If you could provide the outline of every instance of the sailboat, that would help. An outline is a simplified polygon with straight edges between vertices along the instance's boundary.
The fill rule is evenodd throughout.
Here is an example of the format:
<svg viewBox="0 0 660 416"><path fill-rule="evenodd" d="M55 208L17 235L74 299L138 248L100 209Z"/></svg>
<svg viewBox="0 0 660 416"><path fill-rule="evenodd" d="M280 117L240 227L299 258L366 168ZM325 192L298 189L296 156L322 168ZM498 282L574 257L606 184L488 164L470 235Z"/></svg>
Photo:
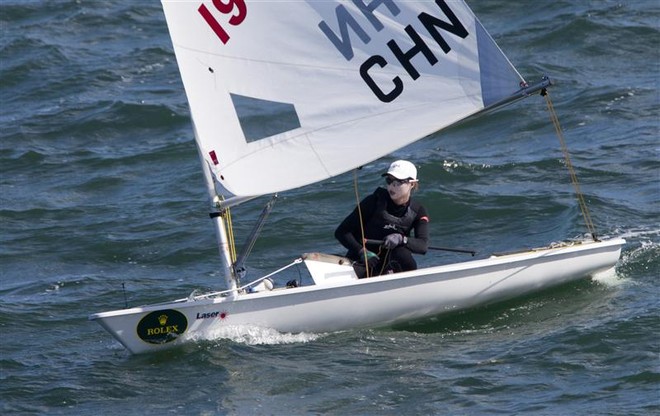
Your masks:
<svg viewBox="0 0 660 416"><path fill-rule="evenodd" d="M240 253L236 253L229 210L258 197L273 195L322 181L364 166L414 142L457 123L531 96L545 95L552 82L544 76L531 86L524 80L463 0L306 0L249 2L245 0L162 0L162 4L191 113L193 130L208 194L226 288L213 293L198 293L163 303L92 314L89 318L97 322L133 354L157 351L221 333L223 328L257 327L287 333L323 333L361 328L385 327L509 299L613 269L626 241L620 238L600 239L592 232L592 238L523 251L422 268L411 271L358 279L350 261L341 256L309 252L267 275L247 279L245 259L274 203L270 200ZM273 287L273 277L293 266L305 267L311 277L308 283ZM258 122L262 109L278 115L275 123Z"/></svg>

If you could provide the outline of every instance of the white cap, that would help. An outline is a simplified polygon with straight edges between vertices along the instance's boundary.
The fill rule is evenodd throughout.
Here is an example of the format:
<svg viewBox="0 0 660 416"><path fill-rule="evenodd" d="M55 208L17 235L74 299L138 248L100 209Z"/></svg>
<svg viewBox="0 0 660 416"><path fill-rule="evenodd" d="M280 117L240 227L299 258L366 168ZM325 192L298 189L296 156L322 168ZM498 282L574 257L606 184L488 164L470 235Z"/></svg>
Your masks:
<svg viewBox="0 0 660 416"><path fill-rule="evenodd" d="M414 182L418 181L417 180L417 170L415 166L411 162L403 160L398 160L390 164L388 171L384 174L382 176L390 175L400 180L404 180L408 179Z"/></svg>

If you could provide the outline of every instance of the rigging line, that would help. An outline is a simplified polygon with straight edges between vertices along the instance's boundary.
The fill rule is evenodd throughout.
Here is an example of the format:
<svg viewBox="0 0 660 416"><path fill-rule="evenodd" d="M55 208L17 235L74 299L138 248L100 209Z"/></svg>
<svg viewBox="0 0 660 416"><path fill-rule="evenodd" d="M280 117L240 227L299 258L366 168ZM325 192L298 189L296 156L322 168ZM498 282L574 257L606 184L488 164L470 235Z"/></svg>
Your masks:
<svg viewBox="0 0 660 416"><path fill-rule="evenodd" d="M237 270L243 269L243 265L251 252L256 242L267 219L273 208L275 202L279 195L274 194L271 199L267 202L246 241L240 254L234 263Z"/></svg>
<svg viewBox="0 0 660 416"><path fill-rule="evenodd" d="M366 240L365 236L363 219L361 210L359 192L358 188L357 173L358 168L354 170L354 188L356 199L359 220L360 222L360 229L362 238L361 245L362 243L363 258L365 266L366 272L366 278L370 277L367 252L366 247Z"/></svg>
<svg viewBox="0 0 660 416"><path fill-rule="evenodd" d="M303 258L298 258L289 264L278 269L272 272L238 288L235 290L243 290L262 281L295 265L299 264L303 262ZM189 301L196 301L202 299L208 298L230 293L234 291L234 289L228 289L226 290L218 291L195 296L191 298L175 300L174 302Z"/></svg>
<svg viewBox="0 0 660 416"><path fill-rule="evenodd" d="M389 249L385 249L385 255L383 259L381 267L378 273L378 275L382 275L386 268L390 260L389 259L391 250ZM378 254L381 254L380 249Z"/></svg>
<svg viewBox="0 0 660 416"><path fill-rule="evenodd" d="M574 168L571 161L570 156L558 118L553 105L550 99L549 94L546 89L542 89L541 95L545 97L548 109L559 140L564 157L578 201L579 206L585 222L585 224L594 241L599 241L596 234L595 227L592 220L585 200L580 188L579 182Z"/></svg>

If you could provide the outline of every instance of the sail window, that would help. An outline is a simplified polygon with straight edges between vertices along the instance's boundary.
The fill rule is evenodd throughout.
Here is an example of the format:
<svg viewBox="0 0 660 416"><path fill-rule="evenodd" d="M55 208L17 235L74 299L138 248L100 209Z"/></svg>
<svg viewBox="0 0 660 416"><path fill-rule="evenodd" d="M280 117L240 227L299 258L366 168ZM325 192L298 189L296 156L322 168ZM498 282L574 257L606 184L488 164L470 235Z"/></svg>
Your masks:
<svg viewBox="0 0 660 416"><path fill-rule="evenodd" d="M298 115L293 104L266 100L235 94L230 94L235 110L239 119L240 124L247 142L251 142L299 128L301 127Z"/></svg>
<svg viewBox="0 0 660 416"><path fill-rule="evenodd" d="M479 22L476 22L476 30L478 41L479 64L483 103L484 107L488 107L497 102L512 95L518 88L518 83L524 79L520 76L500 50L497 45Z"/></svg>

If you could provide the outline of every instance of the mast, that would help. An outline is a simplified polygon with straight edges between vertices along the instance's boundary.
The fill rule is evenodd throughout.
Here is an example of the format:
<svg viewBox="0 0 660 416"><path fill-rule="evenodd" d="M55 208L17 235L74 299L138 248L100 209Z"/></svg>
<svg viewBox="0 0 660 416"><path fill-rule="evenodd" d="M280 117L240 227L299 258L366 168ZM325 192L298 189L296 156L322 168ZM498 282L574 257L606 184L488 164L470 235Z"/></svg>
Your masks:
<svg viewBox="0 0 660 416"><path fill-rule="evenodd" d="M232 260L229 247L229 242L224 221L224 216L227 208L221 207L221 202L215 188L215 184L213 176L204 158L200 147L194 120L192 120L193 129L197 146L198 153L202 167L205 182L208 194L211 211L210 216L214 224L216 233L216 238L221 259L222 265L222 273L225 279L228 290L231 290L231 296L235 296L238 294L237 287L237 282L232 265Z"/></svg>

